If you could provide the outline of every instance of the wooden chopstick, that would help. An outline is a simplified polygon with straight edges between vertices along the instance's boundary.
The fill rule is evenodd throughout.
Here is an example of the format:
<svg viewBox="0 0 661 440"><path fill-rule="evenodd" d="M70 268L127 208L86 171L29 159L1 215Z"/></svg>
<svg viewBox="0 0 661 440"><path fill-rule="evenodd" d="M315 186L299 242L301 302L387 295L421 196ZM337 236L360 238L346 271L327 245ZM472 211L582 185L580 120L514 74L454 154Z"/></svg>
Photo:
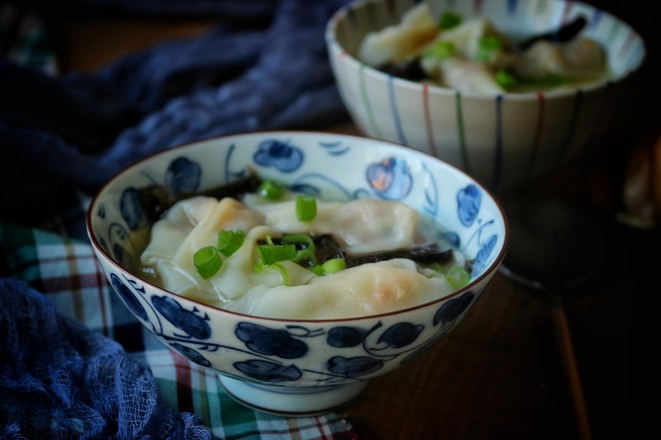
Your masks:
<svg viewBox="0 0 661 440"><path fill-rule="evenodd" d="M555 298L552 299L551 316L559 352L564 369L569 388L570 396L574 408L581 440L589 440L592 438L588 412L574 349L569 325L561 293L555 293Z"/></svg>

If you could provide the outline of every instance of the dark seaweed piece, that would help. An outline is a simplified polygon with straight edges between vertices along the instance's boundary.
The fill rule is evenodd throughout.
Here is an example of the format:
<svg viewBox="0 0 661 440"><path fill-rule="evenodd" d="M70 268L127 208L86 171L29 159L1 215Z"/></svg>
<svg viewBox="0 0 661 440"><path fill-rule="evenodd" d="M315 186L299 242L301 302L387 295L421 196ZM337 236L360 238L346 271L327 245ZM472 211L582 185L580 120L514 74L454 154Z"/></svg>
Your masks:
<svg viewBox="0 0 661 440"><path fill-rule="evenodd" d="M565 24L558 29L554 31L530 37L519 44L520 50L525 50L531 47L535 43L542 40L546 40L554 42L567 42L576 37L579 33L587 24L587 19L582 15L577 17L570 22Z"/></svg>
<svg viewBox="0 0 661 440"><path fill-rule="evenodd" d="M393 250L381 251L369 254L353 255L348 253L337 241L331 234L326 234L321 236L314 238L315 246L315 254L320 264L333 258L344 258L347 267L353 267L368 263L373 263L398 258L406 258L416 262L424 264L439 263L443 264L449 262L453 256L453 249L441 250L437 243L429 243L424 245Z"/></svg>
<svg viewBox="0 0 661 440"><path fill-rule="evenodd" d="M418 81L426 79L427 76L420 63L420 57L414 57L414 58L397 63L393 62L388 62L378 67L378 70L382 72L396 77L413 81Z"/></svg>
<svg viewBox="0 0 661 440"><path fill-rule="evenodd" d="M373 263L398 258L406 258L421 264L446 263L452 259L453 255L453 249L441 250L437 243L429 243L424 245L400 249L383 251L367 254L355 255L349 254L345 248L344 249L332 234L326 234L312 237L314 245L314 253L318 264L322 264L325 262L334 258L342 258L345 262L347 268L357 266L368 263ZM281 244L282 240L279 238L272 238L273 244ZM264 241L258 241L257 245L267 243ZM309 267L307 260L302 266ZM303 248L297 244L297 250Z"/></svg>
<svg viewBox="0 0 661 440"><path fill-rule="evenodd" d="M347 258L346 251L331 234L326 234L312 238L315 244L315 255L319 263L322 264L326 261L336 258L343 258L347 264L347 267L350 267Z"/></svg>
<svg viewBox="0 0 661 440"><path fill-rule="evenodd" d="M253 171L248 170L247 176L225 184L212 187L203 190L188 192L183 192L172 194L165 185L150 185L137 190L140 203L146 214L150 222L156 221L172 206L177 202L195 196L207 196L219 199L226 197L240 198L244 194L256 191L262 182L261 178Z"/></svg>
<svg viewBox="0 0 661 440"><path fill-rule="evenodd" d="M360 255L353 255L345 254L344 256L347 267L357 266L368 263L373 263L398 258L406 258L422 264L443 263L449 262L453 256L453 252L451 249L441 250L437 243L430 243L419 246L411 247Z"/></svg>

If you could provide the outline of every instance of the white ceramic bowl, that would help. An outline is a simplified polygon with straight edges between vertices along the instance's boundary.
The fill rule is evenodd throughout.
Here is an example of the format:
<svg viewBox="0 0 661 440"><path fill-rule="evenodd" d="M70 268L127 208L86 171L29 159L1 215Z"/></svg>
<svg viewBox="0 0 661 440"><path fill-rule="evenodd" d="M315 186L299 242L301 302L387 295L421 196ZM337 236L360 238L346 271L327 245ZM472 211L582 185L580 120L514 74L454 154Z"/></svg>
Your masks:
<svg viewBox="0 0 661 440"><path fill-rule="evenodd" d="M502 263L508 240L507 221L497 200L469 176L444 162L413 149L367 138L310 132L272 132L237 135L206 140L167 150L134 164L107 183L92 200L87 215L88 234L97 257L110 284L135 316L167 346L192 360L217 372L227 392L245 405L267 412L290 415L321 413L344 404L358 395L369 379L405 365L455 327L482 293ZM443 235L473 262L473 277L467 286L450 295L416 307L375 316L329 320L281 320L242 315L194 301L164 290L137 275L135 268L149 235L148 209L136 190L155 185L169 194L215 187L240 178L248 166L253 167L263 179L275 178L324 198L343 200L368 197L399 200L430 216Z"/></svg>
<svg viewBox="0 0 661 440"><path fill-rule="evenodd" d="M326 39L333 70L342 98L354 121L365 134L374 138L388 140L430 153L464 170L495 192L507 191L546 174L568 159L574 158L596 146L627 117L628 92L633 72L638 70L645 57L645 46L639 35L629 26L606 12L578 1L438 0L440 10L450 9L460 13L465 19L475 16L485 16L507 35L520 37L552 30L582 14L589 22L582 32L597 41L607 49L612 79L569 90L559 90L540 93L507 93L492 95L461 93L447 88L426 85L388 75L359 61L357 55L361 41L369 33L400 22L401 15L419 2L415 0L358 0L337 11L327 25Z"/></svg>

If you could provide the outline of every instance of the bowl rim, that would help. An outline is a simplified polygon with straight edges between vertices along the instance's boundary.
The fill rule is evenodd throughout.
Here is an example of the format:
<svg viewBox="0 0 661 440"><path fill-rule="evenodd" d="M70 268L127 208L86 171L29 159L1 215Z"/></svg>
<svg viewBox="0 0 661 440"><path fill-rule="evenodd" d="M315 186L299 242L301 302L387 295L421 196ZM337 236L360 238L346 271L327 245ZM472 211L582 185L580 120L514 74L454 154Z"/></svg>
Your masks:
<svg viewBox="0 0 661 440"><path fill-rule="evenodd" d="M336 36L337 29L341 22L346 19L352 10L362 8L369 4L390 4L392 0L352 0L335 11L327 22L325 29L325 38L330 57L336 57L336 52L353 64L353 68L364 69L365 74L384 82L391 81L404 88L419 92L426 88L425 92L429 94L453 98L459 93L463 99L478 100L491 100L505 97L509 100L525 100L536 99L541 94L546 100L559 99L573 96L580 92L588 92L605 89L612 84L624 82L643 68L647 61L647 48L644 39L640 33L625 21L598 6L575 0L573 4L590 8L609 16L628 28L633 36L637 38L641 45L641 53L640 58L634 66L617 75L601 80L586 83L577 87L554 89L543 91L493 93L465 92L431 83L424 83L398 77L381 71L363 62L348 51L340 44ZM549 2L563 4L565 0L549 0Z"/></svg>
<svg viewBox="0 0 661 440"><path fill-rule="evenodd" d="M85 215L85 225L87 234L97 260L100 256L119 271L127 273L159 292L191 304L246 319L272 322L299 323L331 323L369 320L407 314L462 295L473 290L479 283L487 282L486 289L490 280L498 270L504 259L508 246L510 234L509 222L502 203L490 190L468 174L448 162L422 151L411 149L395 142L351 134L306 130L270 130L210 136L187 142L150 154L131 163L115 174L96 190L89 202ZM175 293L157 286L143 277L123 267L107 254L94 235L92 219L101 201L102 194L122 176L136 170L145 163L157 157L177 151L182 151L200 144L216 140L220 141L239 138L274 136L272 135L332 137L380 144L398 149L404 149L407 153L440 163L454 172L463 175L491 199L503 220L503 240L498 254L484 272L462 288L440 297L420 304L387 312L352 317L319 319L281 318L253 315L232 311Z"/></svg>

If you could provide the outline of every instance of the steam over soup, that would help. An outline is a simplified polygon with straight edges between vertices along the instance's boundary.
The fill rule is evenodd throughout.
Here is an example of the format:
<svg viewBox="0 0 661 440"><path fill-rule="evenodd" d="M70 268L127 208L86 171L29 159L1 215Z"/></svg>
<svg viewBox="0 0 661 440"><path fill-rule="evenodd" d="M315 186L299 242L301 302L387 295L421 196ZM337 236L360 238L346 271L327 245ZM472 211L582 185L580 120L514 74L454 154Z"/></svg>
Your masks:
<svg viewBox="0 0 661 440"><path fill-rule="evenodd" d="M174 293L229 310L258 316L295 319L325 319L364 316L392 311L435 300L464 286L470 278L468 263L462 253L438 242L438 234L422 219L417 211L400 202L375 199L363 199L346 202L325 201L290 191L276 182L264 181L259 190L236 197L217 198L198 195L178 201L153 225L150 240L141 257L143 275L150 277L159 286Z"/></svg>
<svg viewBox="0 0 661 440"><path fill-rule="evenodd" d="M580 36L580 32L587 22L583 17L579 17L556 31L519 41L503 33L485 17L464 18L453 11L446 11L437 22L433 19L426 3L422 2L406 12L399 23L368 34L361 43L358 56L364 63L390 74L407 79L425 82L465 92L490 94L540 91L577 86L581 84L605 80L609 77L606 52L595 40Z"/></svg>

